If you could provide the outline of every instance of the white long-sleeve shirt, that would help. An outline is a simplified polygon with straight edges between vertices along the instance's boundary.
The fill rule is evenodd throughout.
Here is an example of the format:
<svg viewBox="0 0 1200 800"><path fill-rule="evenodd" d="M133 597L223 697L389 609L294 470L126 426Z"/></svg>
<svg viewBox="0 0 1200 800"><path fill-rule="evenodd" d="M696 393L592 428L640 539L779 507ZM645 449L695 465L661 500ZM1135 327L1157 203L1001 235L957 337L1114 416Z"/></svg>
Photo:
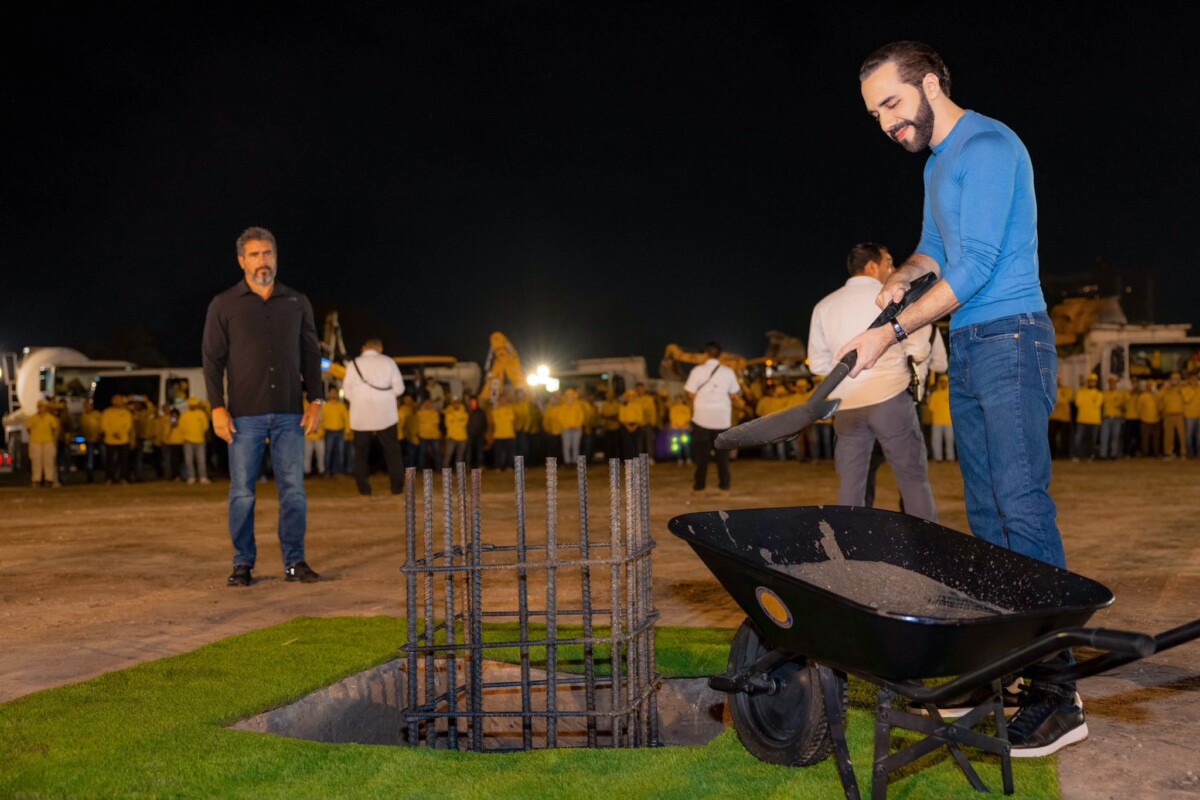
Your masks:
<svg viewBox="0 0 1200 800"><path fill-rule="evenodd" d="M835 355L844 344L868 328L881 311L874 301L883 285L868 274L850 277L844 286L827 296L814 307L809 331L808 352L810 370L816 375L828 375L836 364ZM888 348L871 369L865 370L855 378L845 378L829 396L841 400L840 409L859 408L883 402L906 390L911 380L911 374L906 357L910 355L918 362L924 361L930 353L930 340L928 328L913 332L897 347Z"/></svg>
<svg viewBox="0 0 1200 800"><path fill-rule="evenodd" d="M398 420L396 398L404 393L404 383L397 365L393 359L372 349L366 349L354 360L346 364L346 374L343 380L343 390L349 403L350 427L356 431L380 431L397 424Z"/></svg>

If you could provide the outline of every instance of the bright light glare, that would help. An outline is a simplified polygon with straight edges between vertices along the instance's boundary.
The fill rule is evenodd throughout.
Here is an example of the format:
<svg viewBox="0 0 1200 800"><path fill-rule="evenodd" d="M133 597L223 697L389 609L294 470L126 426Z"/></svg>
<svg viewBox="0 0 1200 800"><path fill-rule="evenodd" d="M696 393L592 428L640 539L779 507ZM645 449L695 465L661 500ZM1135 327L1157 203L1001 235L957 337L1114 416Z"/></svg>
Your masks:
<svg viewBox="0 0 1200 800"><path fill-rule="evenodd" d="M527 381L530 386L544 386L548 392L556 392L559 388L559 380L550 376L550 370L547 365L543 364L537 367L534 373L527 376Z"/></svg>

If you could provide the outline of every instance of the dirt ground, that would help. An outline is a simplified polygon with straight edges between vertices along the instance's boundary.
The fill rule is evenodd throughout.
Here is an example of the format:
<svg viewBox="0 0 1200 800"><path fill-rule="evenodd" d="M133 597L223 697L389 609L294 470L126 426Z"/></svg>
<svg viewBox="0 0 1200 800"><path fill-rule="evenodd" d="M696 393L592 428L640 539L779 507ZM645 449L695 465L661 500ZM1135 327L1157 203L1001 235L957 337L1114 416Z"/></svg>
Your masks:
<svg viewBox="0 0 1200 800"><path fill-rule="evenodd" d="M273 487L262 487L258 512L259 561L254 586L235 590L224 585L232 555L226 525L226 483L198 487L158 482L128 486L70 485L57 490L14 487L11 475L0 492L0 702L143 662L189 651L235 634L270 626L298 616L403 615L405 594L401 572L405 549L402 499L363 501L348 479L310 481L308 559L324 580L312 586L284 582L275 529L278 505ZM1200 616L1200 463L1172 461L1057 464L1053 486L1071 569L1112 587L1118 601L1093 619L1093 624L1155 634ZM1082 682L1090 739L1061 753L1061 774L1066 798L1199 797L1200 777L1200 641ZM690 499L690 470L666 463L651 467L651 529L658 545L653 564L655 601L665 625L736 627L743 615L686 545L668 534L666 520L686 511L832 503L836 498L836 477L831 466L742 460L735 462L733 496ZM515 517L511 473L484 475L484 539L499 544L512 541ZM961 480L954 464L931 464L931 476L943 525L966 531ZM607 466L590 472L593 531L607 531ZM544 470L529 470L529 527L534 537L544 522ZM576 525L574 475L561 480L559 522L564 531ZM887 468L880 471L879 507L897 509L897 494Z"/></svg>

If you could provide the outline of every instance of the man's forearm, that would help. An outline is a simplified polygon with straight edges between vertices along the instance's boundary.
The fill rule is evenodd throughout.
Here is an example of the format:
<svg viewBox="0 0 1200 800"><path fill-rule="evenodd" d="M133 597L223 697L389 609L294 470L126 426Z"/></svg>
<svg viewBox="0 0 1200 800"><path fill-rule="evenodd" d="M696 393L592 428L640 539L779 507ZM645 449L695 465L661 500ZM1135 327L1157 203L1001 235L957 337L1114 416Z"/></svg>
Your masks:
<svg viewBox="0 0 1200 800"><path fill-rule="evenodd" d="M932 271L940 276L941 272L938 262L930 256L918 253L914 253L906 259L902 266L896 270L906 279L910 281Z"/></svg>
<svg viewBox="0 0 1200 800"><path fill-rule="evenodd" d="M960 304L951 287L945 280L940 280L923 296L916 302L898 315L897 320L906 332L915 331L941 318L957 309Z"/></svg>

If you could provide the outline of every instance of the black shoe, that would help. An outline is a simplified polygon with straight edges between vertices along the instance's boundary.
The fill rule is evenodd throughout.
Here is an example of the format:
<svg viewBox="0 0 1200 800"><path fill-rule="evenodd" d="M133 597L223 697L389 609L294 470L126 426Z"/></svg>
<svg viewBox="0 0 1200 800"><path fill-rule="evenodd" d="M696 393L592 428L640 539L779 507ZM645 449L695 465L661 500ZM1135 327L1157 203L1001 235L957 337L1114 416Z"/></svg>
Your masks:
<svg viewBox="0 0 1200 800"><path fill-rule="evenodd" d="M252 567L245 565L235 565L232 573L227 580L227 586L249 586L252 581Z"/></svg>
<svg viewBox="0 0 1200 800"><path fill-rule="evenodd" d="M291 582L298 581L304 583L311 583L319 581L319 575L312 570L306 562L301 561L287 566L285 569L285 577L286 581Z"/></svg>
<svg viewBox="0 0 1200 800"><path fill-rule="evenodd" d="M1077 693L1067 701L1048 693L1035 691L1027 693L1026 701L1007 726L1009 741L1012 747L1011 754L1012 758L1028 758L1048 756L1069 745L1087 739L1088 731L1081 702Z"/></svg>

